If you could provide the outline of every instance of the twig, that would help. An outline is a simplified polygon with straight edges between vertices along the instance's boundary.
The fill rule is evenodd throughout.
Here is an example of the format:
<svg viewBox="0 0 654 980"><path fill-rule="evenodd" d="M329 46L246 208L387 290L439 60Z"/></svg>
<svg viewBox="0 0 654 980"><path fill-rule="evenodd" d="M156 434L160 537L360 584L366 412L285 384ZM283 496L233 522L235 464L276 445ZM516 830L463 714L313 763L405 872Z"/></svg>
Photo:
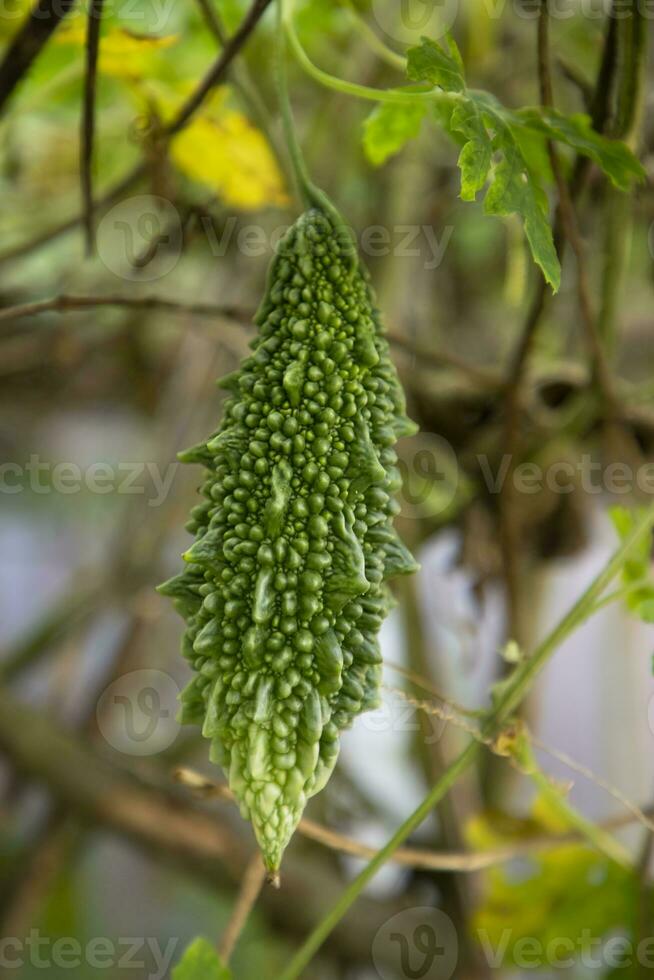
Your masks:
<svg viewBox="0 0 654 980"><path fill-rule="evenodd" d="M636 142L644 107L647 36L647 23L640 4L637 0L628 0L618 26L618 53L620 60L621 75L619 89L615 134L634 147Z"/></svg>
<svg viewBox="0 0 654 980"><path fill-rule="evenodd" d="M4 106L16 87L26 74L52 35L66 16L70 13L74 6L75 0L37 0L29 15L10 44L0 65L0 109Z"/></svg>
<svg viewBox="0 0 654 980"><path fill-rule="evenodd" d="M521 441L521 411L528 364L542 317L550 301L550 295L544 277L539 277L536 291L529 307L509 369L505 389L503 439L504 451L509 459L509 470L500 495L500 542L507 593L508 621L508 634L520 642L523 631L521 601L521 571L520 550L521 530L516 519L515 492L512 475L518 463L517 458ZM597 77L591 113L593 128L602 133L611 110L611 95L616 65L616 17L609 16L603 52ZM552 89L545 49L547 44L547 18L540 17L538 39L539 85L542 97L549 97ZM576 159L570 183L570 197L573 201L582 190L590 171L590 160L580 154ZM560 201L554 217L554 242L558 257L562 260L566 245Z"/></svg>
<svg viewBox="0 0 654 980"><path fill-rule="evenodd" d="M155 296L131 297L113 295L103 296L79 296L63 294L52 298L0 309L0 322L51 312L63 312L108 306L112 306L139 309L158 309L198 316L219 317L241 321L250 319L250 312L236 306L196 303L187 303Z"/></svg>
<svg viewBox="0 0 654 980"><path fill-rule="evenodd" d="M426 870L471 873L512 858L516 852L509 847L481 853L438 851L414 848L400 848L394 854L393 861L401 866ZM307 818L301 818L297 830L301 835L334 851L367 860L377 855L377 850L350 837L328 828ZM189 767L179 767L172 773L175 779L202 797L222 799L233 803L236 799L227 785L213 782Z"/></svg>
<svg viewBox="0 0 654 980"><path fill-rule="evenodd" d="M470 736L491 749L495 749L495 738L485 737L480 728L466 719L477 716L478 712L472 712L436 690L425 682L413 681L432 693L448 707L442 708L427 701L414 698L401 689L385 685L385 689L401 698L419 710L439 718L447 724L453 724ZM561 750L550 747L530 732L528 737L532 745L602 789L629 812L631 819L640 823L649 833L654 834L654 823L642 809L632 801L618 788Z"/></svg>
<svg viewBox="0 0 654 980"><path fill-rule="evenodd" d="M277 136L274 122L266 104L260 93L260 89L249 70L245 58L234 61L232 68L232 84L255 122L263 133L290 187L293 180L286 151ZM208 29L221 47L227 43L228 34L212 0L196 0Z"/></svg>
<svg viewBox="0 0 654 980"><path fill-rule="evenodd" d="M0 254L0 265L19 259L53 241L62 235L76 228L82 220L82 212L41 233L34 238L27 241L11 247L4 252ZM96 213L103 208L107 208L123 198L125 194L133 189L147 172L146 163L139 163L100 197L94 201L94 212Z"/></svg>
<svg viewBox="0 0 654 980"><path fill-rule="evenodd" d="M223 77L227 69L255 27L270 4L272 0L254 0L249 12L245 16L236 32L228 39L218 59L207 73L203 80L178 112L175 118L164 128L164 134L169 137L173 136L184 127L215 86Z"/></svg>
<svg viewBox="0 0 654 980"><path fill-rule="evenodd" d="M386 331L386 337L389 343L416 358L421 362L434 368L451 368L465 375L472 381L479 385L492 390L496 390L502 387L503 381L499 373L470 363L449 352L418 348L407 337L392 331Z"/></svg>
<svg viewBox="0 0 654 980"><path fill-rule="evenodd" d="M475 873L515 859L584 840L582 835L576 831L558 835L542 835L493 849L475 852L439 851L420 848L399 847L391 858L392 862L411 869L465 873ZM297 829L302 836L336 852L367 860L377 855L377 849L306 818L302 818ZM173 778L202 798L213 798L235 803L234 795L227 785L214 782L191 768L185 766L174 769ZM653 810L644 811L632 804L628 804L629 813L616 815L597 825L607 831L617 830L637 822L654 829ZM583 773L590 778L594 775L587 770ZM532 738L535 745L541 746Z"/></svg>
<svg viewBox="0 0 654 980"><path fill-rule="evenodd" d="M184 128L193 114L198 109L212 89L222 80L235 57L244 45L272 0L255 0L235 34L231 37L218 58L197 88L164 130L162 135L168 139ZM0 255L0 264L21 257L77 227L83 218L81 213L45 232L30 241L14 247ZM93 204L94 214L101 208L112 204L135 186L147 172L147 164L143 162L138 164ZM61 6L73 0L62 0ZM45 4L46 0L39 0Z"/></svg>
<svg viewBox="0 0 654 980"><path fill-rule="evenodd" d="M530 657L523 661L503 686L483 727L482 733L485 738L499 734L532 689L533 683L560 645L585 621L597 600L606 590L618 574L635 549L652 531L654 524L654 507L650 507L604 568ZM479 756L480 746L478 741L472 739L430 789L427 795L359 874L347 887L338 900L305 941L282 974L280 980L298 980L308 964L374 876L422 823L440 801L467 771Z"/></svg>
<svg viewBox="0 0 654 980"><path fill-rule="evenodd" d="M460 715L469 718L481 718L487 713L482 709L470 709L448 696L438 690L433 683L421 676L418 672L406 668L396 663L385 658L384 665L397 672L417 686L430 693L440 701L450 707Z"/></svg>
<svg viewBox="0 0 654 980"><path fill-rule="evenodd" d="M97 69L103 4L103 0L91 0L87 16L86 57L86 66L81 123L80 158L80 172L83 219L87 255L91 255L94 250L93 164L93 157L95 126L95 112Z"/></svg>
<svg viewBox="0 0 654 980"><path fill-rule="evenodd" d="M623 792L603 778L562 751L548 746L532 734L531 741L536 747L605 791L627 810L635 821L639 822L650 834L654 834L654 822L646 812L627 797Z"/></svg>
<svg viewBox="0 0 654 980"><path fill-rule="evenodd" d="M587 78L582 69L573 62L558 54L556 61L559 69L564 77L573 85L577 88L582 98L585 109L589 111L592 106L594 97L594 86Z"/></svg>
<svg viewBox="0 0 654 980"><path fill-rule="evenodd" d="M625 870L632 871L634 866L630 853L613 835L591 821L578 811L556 787L550 778L539 767L534 756L531 741L526 731L519 733L513 744L514 758L523 771L533 782L553 808L568 825L576 829L594 847L612 861Z"/></svg>
<svg viewBox="0 0 654 980"><path fill-rule="evenodd" d="M250 326L254 311L242 307L207 303L189 303L156 296L134 297L114 295L100 296L85 296L61 294L48 299L6 307L0 310L0 323L52 312L59 313L109 306L147 310L156 309L189 315L233 320L244 326ZM386 336L392 346L416 355L423 361L438 367L450 367L467 375L478 384L493 388L501 386L501 378L491 371L468 364L454 355L444 352L416 350L405 338L389 331Z"/></svg>
<svg viewBox="0 0 654 980"><path fill-rule="evenodd" d="M213 814L203 812L169 788L157 788L164 775L153 765L128 766L125 756L115 756L92 749L89 740L81 741L52 722L43 709L29 708L18 703L0 686L0 752L20 771L44 785L55 800L78 817L135 842L158 860L171 862L192 878L213 888L230 888L240 881L251 852L251 844ZM273 927L296 939L304 935L328 903L335 900L342 886L341 876L327 861L303 858L300 862L290 854L285 862L283 903L271 889L264 889L260 900ZM397 900L362 898L356 923L345 923L334 939L333 949L353 962L369 961L371 943L382 921L399 911Z"/></svg>
<svg viewBox="0 0 654 980"><path fill-rule="evenodd" d="M47 654L63 635L69 635L79 628L91 613L104 604L106 597L106 583L88 581L93 578L86 573L83 580L73 581L61 600L57 602L16 642L3 651L0 660L0 679L5 681L21 673L36 660Z"/></svg>
<svg viewBox="0 0 654 980"><path fill-rule="evenodd" d="M602 298L599 320L600 339L610 358L616 351L618 309L624 283L633 229L633 196L608 187L605 204L606 222L604 241L604 265L602 279ZM620 19L617 35L620 70L617 117L612 128L612 135L623 140L636 151L638 143L644 103L646 56L646 28L638 4L630 4L629 15Z"/></svg>
<svg viewBox="0 0 654 980"><path fill-rule="evenodd" d="M240 936L247 922L258 897L266 877L266 871L259 852L252 857L245 870L240 889L232 914L219 944L219 951L225 964L229 961Z"/></svg>
<svg viewBox="0 0 654 980"><path fill-rule="evenodd" d="M418 673L438 674L438 651L434 651L427 642L425 617L415 580L407 577L398 586L403 625L403 640L407 660ZM448 851L465 851L466 846L463 828L476 808L477 803L472 786L455 787L449 796L442 800L433 813L438 826L431 836L433 844ZM450 741L436 736L431 715L424 713L419 716L419 727L415 734L417 755L425 784L430 785L437 781L447 769ZM464 876L441 875L437 885L458 933L466 933L466 924L470 919L475 902L472 893L472 883ZM462 938L460 967L466 972L474 965L478 966L478 950L469 936Z"/></svg>
<svg viewBox="0 0 654 980"><path fill-rule="evenodd" d="M0 924L3 936L21 936L26 934L34 921L37 910L41 908L54 888L64 865L70 863L72 853L80 841L80 827L59 808L46 817L44 824L19 850L20 867L15 875L3 871L3 893L0 908Z"/></svg>
<svg viewBox="0 0 654 980"><path fill-rule="evenodd" d="M546 281L541 276L520 336L517 348L513 357L505 390L504 408L505 416L503 431L503 448L509 460L509 472L501 489L499 501L500 505L499 519L500 541L507 595L507 634L520 643L523 638L521 607L521 564L519 560L520 540L520 530L515 515L515 492L512 475L517 465L517 457L521 440L521 407L526 368L536 335L536 330L549 298Z"/></svg>
<svg viewBox="0 0 654 980"><path fill-rule="evenodd" d="M617 399L612 378L601 341L596 318L592 306L589 278L585 251L569 186L563 174L557 149L553 141L548 140L547 146L551 166L558 192L560 213L564 234L574 253L577 265L577 287L579 307L588 345L592 358L597 385L613 421L618 415ZM539 72L542 105L552 107L554 102L551 75L549 47L549 18L548 0L541 0L538 28Z"/></svg>

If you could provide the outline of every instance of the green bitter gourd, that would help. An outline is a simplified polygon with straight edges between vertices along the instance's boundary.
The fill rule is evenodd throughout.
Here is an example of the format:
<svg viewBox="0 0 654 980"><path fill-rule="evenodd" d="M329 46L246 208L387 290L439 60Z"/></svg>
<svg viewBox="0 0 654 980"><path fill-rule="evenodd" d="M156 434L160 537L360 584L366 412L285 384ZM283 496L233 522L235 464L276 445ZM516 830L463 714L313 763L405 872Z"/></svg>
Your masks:
<svg viewBox="0 0 654 980"><path fill-rule="evenodd" d="M414 432L364 271L331 214L315 207L303 214L285 236L272 263L267 292L256 318L259 331L250 357L221 384L232 394L225 403L223 423L208 441L182 454L182 460L206 466L202 503L194 508L188 529L196 536L184 572L161 586L187 621L182 650L196 673L182 696L182 721L200 724L211 745L211 758L223 767L245 818L251 820L268 870L275 872L308 798L325 786L337 758L340 732L360 713L378 705L381 665L377 631L393 602L385 580L418 567L391 525L399 507L393 496L401 484L393 446L398 437Z"/></svg>

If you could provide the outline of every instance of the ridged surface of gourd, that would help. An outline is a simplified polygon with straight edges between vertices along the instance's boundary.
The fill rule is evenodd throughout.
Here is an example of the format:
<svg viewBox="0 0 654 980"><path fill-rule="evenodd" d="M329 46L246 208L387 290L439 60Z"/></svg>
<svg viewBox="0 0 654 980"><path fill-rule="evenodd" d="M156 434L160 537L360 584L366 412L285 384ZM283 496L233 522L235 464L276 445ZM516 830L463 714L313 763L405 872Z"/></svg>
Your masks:
<svg viewBox="0 0 654 980"><path fill-rule="evenodd" d="M258 337L238 372L221 382L230 392L221 426L207 442L188 451L182 458L206 466L202 503L193 510L190 526L196 541L184 556L187 569L159 589L174 598L187 623L182 650L196 673L183 695L182 720L199 724L212 745L212 759L224 767L244 817L251 820L268 869L275 871L309 797L325 786L338 755L339 735L360 713L378 705L381 665L377 632L392 603L386 580L417 568L392 526L400 480L393 446L398 437L414 432L365 277L329 216L316 209L306 212L287 233L272 264L267 293L257 317Z"/></svg>

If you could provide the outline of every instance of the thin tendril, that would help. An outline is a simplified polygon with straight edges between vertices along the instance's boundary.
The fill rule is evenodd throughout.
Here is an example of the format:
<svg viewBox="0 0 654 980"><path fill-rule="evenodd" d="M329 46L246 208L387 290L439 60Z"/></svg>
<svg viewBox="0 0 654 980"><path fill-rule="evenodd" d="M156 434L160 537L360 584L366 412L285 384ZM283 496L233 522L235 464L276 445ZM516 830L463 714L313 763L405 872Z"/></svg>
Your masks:
<svg viewBox="0 0 654 980"><path fill-rule="evenodd" d="M291 7L292 0L287 0L282 19L286 34L295 55L304 70L319 83L326 87L347 95L372 101L400 104L421 101L431 103L440 102L450 104L454 101L459 101L460 97L458 93L447 93L435 90L432 86L425 86L424 90L419 87L413 87L409 90L395 89L378 89L340 79L317 67L310 59L302 46L294 26Z"/></svg>

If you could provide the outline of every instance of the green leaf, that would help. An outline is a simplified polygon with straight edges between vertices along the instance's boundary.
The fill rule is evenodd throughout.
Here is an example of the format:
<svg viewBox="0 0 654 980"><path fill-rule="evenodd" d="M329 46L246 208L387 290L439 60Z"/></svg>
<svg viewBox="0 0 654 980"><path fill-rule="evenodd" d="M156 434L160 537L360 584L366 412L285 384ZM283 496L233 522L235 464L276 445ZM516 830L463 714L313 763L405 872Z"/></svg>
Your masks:
<svg viewBox="0 0 654 980"><path fill-rule="evenodd" d="M232 974L224 965L218 953L211 943L203 938L199 937L194 940L185 951L181 960L172 971L172 980L232 980Z"/></svg>
<svg viewBox="0 0 654 980"><path fill-rule="evenodd" d="M451 37L446 36L447 48L427 38L422 38L422 42L419 46L411 48L407 53L407 71L409 79L419 82L428 82L449 92L464 91L466 87L464 68L463 62L457 45Z"/></svg>
<svg viewBox="0 0 654 980"><path fill-rule="evenodd" d="M521 143L514 130L527 129L527 120L516 123L510 110L506 110L491 94L467 89L461 56L454 42L449 37L443 45L424 37L420 46L410 49L408 53L408 76L413 81L430 83L452 96L454 104L450 112L441 112L437 118L452 138L462 147L458 162L461 172L461 199L471 201L489 183L484 203L486 213L504 217L516 213L521 218L534 260L540 267L546 280L556 292L560 284L560 266L554 245L548 214L548 202L537 173L523 153ZM494 155L498 161L493 168Z"/></svg>
<svg viewBox="0 0 654 980"><path fill-rule="evenodd" d="M654 623L654 580L648 581L652 575L652 535L646 537L632 553L622 569L622 581L627 588L634 587L626 593L625 600L629 610L646 623ZM643 512L643 508L628 509L623 507L615 507L610 509L610 515L617 532L622 541L628 538Z"/></svg>
<svg viewBox="0 0 654 980"><path fill-rule="evenodd" d="M593 129L590 118L586 115L576 114L568 117L553 108L528 108L512 113L516 124L522 123L534 132L539 133L548 139L556 140L573 148L578 152L594 160L615 186L622 190L628 189L633 182L645 179L646 175L644 168L626 144L621 141L607 138Z"/></svg>
<svg viewBox="0 0 654 980"><path fill-rule="evenodd" d="M516 214L521 218L533 258L555 291L559 288L561 272L550 225L548 202L542 181L552 182L552 175L547 156L547 140L555 140L592 159L618 188L624 190L645 176L642 166L626 144L606 137L595 131L588 116L580 114L568 116L552 108L529 108L515 111L507 108L487 92L467 88L463 62L455 42L448 36L442 44L427 38L408 51L408 78L415 82L430 84L452 98L449 104L435 104L434 119L461 148L458 162L461 173L461 199L472 202L488 182L484 205L487 213L502 216Z"/></svg>
<svg viewBox="0 0 654 980"><path fill-rule="evenodd" d="M477 192L483 188L487 180L492 160L492 141L485 128L482 117L476 104L472 101L456 106L452 114L450 123L453 129L464 136L465 141L458 160L458 164L461 171L461 198L466 201L475 200Z"/></svg>
<svg viewBox="0 0 654 980"><path fill-rule="evenodd" d="M363 146L368 160L375 166L381 165L391 156L401 150L406 143L417 136L427 109L424 103L418 102L407 104L400 104L389 103L381 104L369 115L364 124Z"/></svg>
<svg viewBox="0 0 654 980"><path fill-rule="evenodd" d="M504 968L519 964L527 942L538 945L528 971L536 976L550 976L552 966L545 951L565 939L578 969L592 939L596 942L616 932L629 932L638 900L638 877L631 871L627 871L585 845L573 843L560 845L521 863L517 870L514 864L490 868L484 875L483 901L474 913L473 931L484 950L496 952ZM524 818L509 817L499 811L476 817L465 829L473 847L483 849L502 847L546 835L565 833L568 829L550 802L541 796L535 799L532 812ZM573 966L571 976L582 976Z"/></svg>
<svg viewBox="0 0 654 980"><path fill-rule="evenodd" d="M495 171L492 182L484 201L485 213L506 216L516 213L521 217L534 261L539 265L547 282L557 291L560 285L561 270L548 217L547 197L527 167L517 144L511 145L508 141L502 144L504 158Z"/></svg>

